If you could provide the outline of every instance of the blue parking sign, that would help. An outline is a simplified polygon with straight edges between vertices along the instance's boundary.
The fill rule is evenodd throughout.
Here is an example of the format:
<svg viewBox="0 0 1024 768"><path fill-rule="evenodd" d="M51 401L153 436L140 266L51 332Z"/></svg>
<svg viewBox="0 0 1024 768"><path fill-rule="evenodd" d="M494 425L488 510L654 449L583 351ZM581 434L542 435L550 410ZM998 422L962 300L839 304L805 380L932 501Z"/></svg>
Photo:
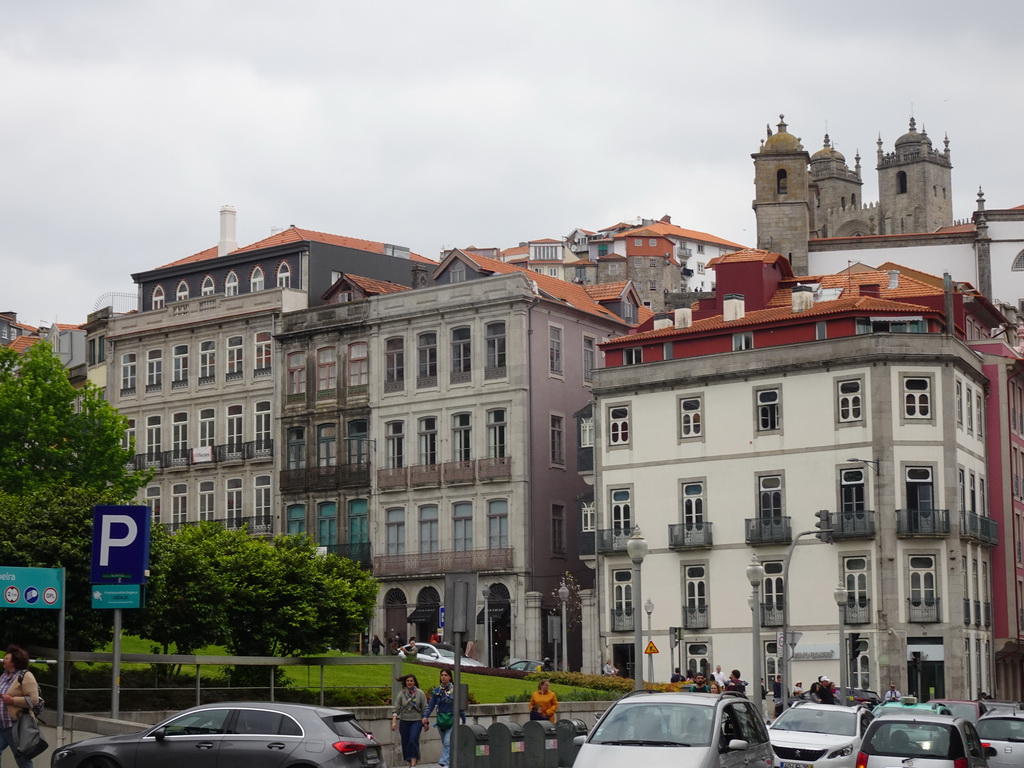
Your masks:
<svg viewBox="0 0 1024 768"><path fill-rule="evenodd" d="M94 517L91 569L91 584L146 584L149 563L150 527L150 508L145 506L95 506Z"/></svg>

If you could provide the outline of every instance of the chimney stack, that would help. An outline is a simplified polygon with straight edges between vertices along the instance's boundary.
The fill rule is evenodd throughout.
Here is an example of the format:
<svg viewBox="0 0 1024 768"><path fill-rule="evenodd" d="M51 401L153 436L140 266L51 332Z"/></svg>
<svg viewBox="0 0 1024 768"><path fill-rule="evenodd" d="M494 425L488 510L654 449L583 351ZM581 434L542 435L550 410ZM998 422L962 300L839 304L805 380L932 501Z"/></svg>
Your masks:
<svg viewBox="0 0 1024 768"><path fill-rule="evenodd" d="M674 311L675 321L675 328L680 329L684 329L689 328L692 324L692 307L681 307L683 308L678 308Z"/></svg>
<svg viewBox="0 0 1024 768"><path fill-rule="evenodd" d="M743 318L745 314L745 298L743 294L732 293L725 296L723 302L723 321L728 322L738 320Z"/></svg>
<svg viewBox="0 0 1024 768"><path fill-rule="evenodd" d="M880 296L880 284L860 284L860 296L879 298Z"/></svg>
<svg viewBox="0 0 1024 768"><path fill-rule="evenodd" d="M797 313L812 309L814 305L813 288L809 285L801 285L794 286L791 294L792 312Z"/></svg>
<svg viewBox="0 0 1024 768"><path fill-rule="evenodd" d="M653 330L658 330L673 327L673 319L671 313L658 313L654 316L653 325Z"/></svg>
<svg viewBox="0 0 1024 768"><path fill-rule="evenodd" d="M229 205L225 205L220 210L220 240L218 244L218 256L223 256L237 249L238 247L236 236L236 209Z"/></svg>
<svg viewBox="0 0 1024 768"><path fill-rule="evenodd" d="M888 290L895 290L898 288L899 278L899 274L900 274L898 270L889 270L889 279Z"/></svg>

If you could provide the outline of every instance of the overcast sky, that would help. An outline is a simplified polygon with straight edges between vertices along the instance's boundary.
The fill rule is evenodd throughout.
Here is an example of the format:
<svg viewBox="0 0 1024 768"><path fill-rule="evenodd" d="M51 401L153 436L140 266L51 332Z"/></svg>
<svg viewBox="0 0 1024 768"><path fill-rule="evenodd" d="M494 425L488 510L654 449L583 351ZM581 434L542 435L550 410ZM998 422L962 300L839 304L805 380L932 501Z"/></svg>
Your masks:
<svg viewBox="0 0 1024 768"><path fill-rule="evenodd" d="M863 157L866 202L876 200L875 142L880 134L887 152L906 129L911 110L938 147L947 132L952 143L954 217L969 218L980 185L991 209L1024 204L1021 145L1024 105L1018 89L1024 56L1024 3L968 6L949 0L928 3L870 0L854 3L657 0L460 0L361 2L342 0L177 0L159 3L142 0L5 0L0 28L0 310L14 310L25 323L82 322L108 292L134 292L131 275L216 245L220 206L235 205L241 246L288 225L403 245L434 259L444 246L504 246L640 217L671 215L674 224L755 245L752 154L781 113L812 154L827 130L852 167L858 149Z"/></svg>

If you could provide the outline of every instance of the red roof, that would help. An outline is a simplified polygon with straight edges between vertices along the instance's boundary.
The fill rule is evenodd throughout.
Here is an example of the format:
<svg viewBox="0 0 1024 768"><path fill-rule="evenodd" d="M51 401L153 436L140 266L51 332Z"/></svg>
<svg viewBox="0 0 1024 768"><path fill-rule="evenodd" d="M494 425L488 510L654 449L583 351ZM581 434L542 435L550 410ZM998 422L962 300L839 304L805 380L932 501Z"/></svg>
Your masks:
<svg viewBox="0 0 1024 768"><path fill-rule="evenodd" d="M7 346L16 352L21 353L43 340L42 338L34 336L18 336Z"/></svg>
<svg viewBox="0 0 1024 768"><path fill-rule="evenodd" d="M614 238L623 238L633 236L649 236L653 234L661 236L674 236L681 239L694 240L725 246L731 248L742 249L746 246L706 233L687 229L662 221L658 221L639 227L635 227L616 234Z"/></svg>

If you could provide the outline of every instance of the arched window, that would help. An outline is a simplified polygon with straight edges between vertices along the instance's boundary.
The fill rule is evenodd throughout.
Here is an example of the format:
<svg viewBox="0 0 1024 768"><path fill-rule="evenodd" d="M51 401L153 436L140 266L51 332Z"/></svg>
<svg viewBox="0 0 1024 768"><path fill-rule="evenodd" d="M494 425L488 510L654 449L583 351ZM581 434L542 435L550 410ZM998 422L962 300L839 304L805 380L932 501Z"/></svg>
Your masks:
<svg viewBox="0 0 1024 768"><path fill-rule="evenodd" d="M1012 271L1024 271L1024 251L1021 251L1016 257L1011 267Z"/></svg>
<svg viewBox="0 0 1024 768"><path fill-rule="evenodd" d="M903 171L899 171L896 176L896 180L897 194L907 194L907 174Z"/></svg>
<svg viewBox="0 0 1024 768"><path fill-rule="evenodd" d="M856 194L851 194L850 203L851 201L851 207L856 208L857 203L856 200Z"/></svg>
<svg viewBox="0 0 1024 768"><path fill-rule="evenodd" d="M261 267L258 266L253 269L250 279L250 292L258 292L264 290L264 273Z"/></svg>
<svg viewBox="0 0 1024 768"><path fill-rule="evenodd" d="M845 196L841 196L841 208L844 209L846 208L846 198Z"/></svg>
<svg viewBox="0 0 1024 768"><path fill-rule="evenodd" d="M165 294L162 286L158 285L154 289L152 293L152 309L162 309L165 305Z"/></svg>
<svg viewBox="0 0 1024 768"><path fill-rule="evenodd" d="M291 269L287 262L282 262L279 266L277 272L277 288L291 288Z"/></svg>
<svg viewBox="0 0 1024 768"><path fill-rule="evenodd" d="M183 280L178 283L176 290L176 301L182 301L189 299L189 288L187 282Z"/></svg>
<svg viewBox="0 0 1024 768"><path fill-rule="evenodd" d="M776 174L777 190L777 194L788 194L788 176L785 169L779 169Z"/></svg>
<svg viewBox="0 0 1024 768"><path fill-rule="evenodd" d="M230 271L225 278L224 289L225 296L236 296L238 293L238 279L237 275L234 271Z"/></svg>
<svg viewBox="0 0 1024 768"><path fill-rule="evenodd" d="M215 284L213 278L207 274L202 283L201 290L201 296L208 296L213 294L215 290Z"/></svg>

